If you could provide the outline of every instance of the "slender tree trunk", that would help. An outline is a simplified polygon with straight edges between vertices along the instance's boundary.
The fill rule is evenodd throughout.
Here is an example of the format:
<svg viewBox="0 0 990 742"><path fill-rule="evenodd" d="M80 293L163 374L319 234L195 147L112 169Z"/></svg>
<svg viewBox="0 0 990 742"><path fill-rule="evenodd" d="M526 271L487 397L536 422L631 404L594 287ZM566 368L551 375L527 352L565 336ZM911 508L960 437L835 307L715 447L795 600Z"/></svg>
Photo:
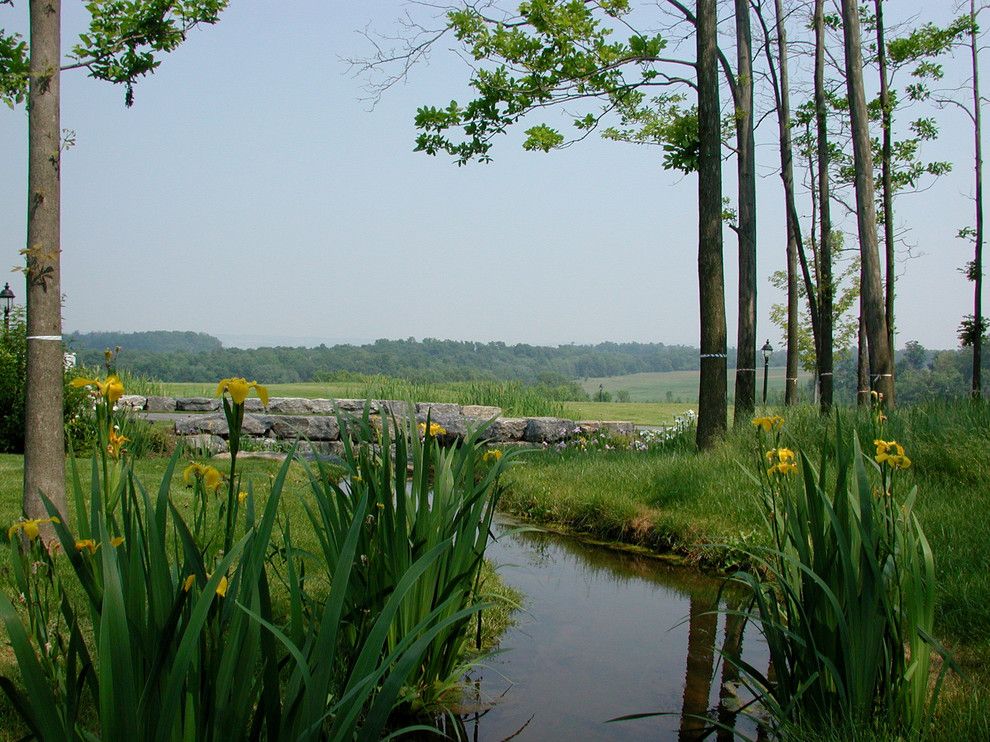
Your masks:
<svg viewBox="0 0 990 742"><path fill-rule="evenodd" d="M800 224L796 204L793 169L793 148L790 127L788 53L786 30L782 0L775 0L775 26L778 54L779 79L777 99L778 127L780 140L781 174L784 186L787 227L787 286L788 306L785 405L792 405L798 402L798 365L799 297L797 284L799 255L805 274L806 292L812 308L811 315L813 333L817 339L817 323L814 293L804 258Z"/></svg>
<svg viewBox="0 0 990 742"><path fill-rule="evenodd" d="M890 352L894 353L895 341L894 307L895 295L895 247L892 172L892 115L887 67L883 14L883 0L874 0L876 19L876 30L879 73L879 92L881 111L882 141L881 162L882 206L884 234L885 274L885 315Z"/></svg>
<svg viewBox="0 0 990 742"><path fill-rule="evenodd" d="M876 225L876 205L874 183L874 172L862 71L861 36L857 0L841 0L846 76L852 134L858 226L862 266L861 273L861 294L865 315L872 388L883 394L889 405L893 405L893 367L891 350L888 339L880 274Z"/></svg>
<svg viewBox="0 0 990 742"><path fill-rule="evenodd" d="M975 161L975 218L974 257L972 269L974 285L974 309L973 318L975 331L973 338L973 363L972 396L978 400L982 394L981 374L982 370L982 347L983 333L982 292L983 276L982 253L984 234L982 166L981 105L978 70L978 30L976 24L976 13L975 0L970 0L970 47L972 67L972 83Z"/></svg>
<svg viewBox="0 0 990 742"><path fill-rule="evenodd" d="M814 80L815 113L817 137L818 185L820 229L819 267L818 284L820 315L820 343L818 363L821 414L828 414L833 403L834 380L833 337L833 301L834 293L832 269L829 163L826 98L824 84L825 52L824 11L824 0L815 0L814 20L816 44Z"/></svg>
<svg viewBox="0 0 990 742"><path fill-rule="evenodd" d="M44 494L65 514L65 467L63 413L63 348L61 339L60 234L60 143L59 78L60 50L60 0L30 0L29 172L26 269L27 299L27 368L23 510L29 518L45 517L48 513L39 495Z"/></svg>
<svg viewBox="0 0 990 742"><path fill-rule="evenodd" d="M736 426L748 424L755 408L756 386L756 316L757 282L756 249L757 232L755 147L753 105L752 39L749 0L735 0L735 13L737 48L736 123L737 144L738 216L738 253L739 275L737 351L735 389L734 422Z"/></svg>
<svg viewBox="0 0 990 742"><path fill-rule="evenodd" d="M726 429L727 398L726 328L723 263L720 111L718 77L716 0L697 0L697 56L699 147L699 248L698 253L701 349L697 441L699 448L710 448Z"/></svg>

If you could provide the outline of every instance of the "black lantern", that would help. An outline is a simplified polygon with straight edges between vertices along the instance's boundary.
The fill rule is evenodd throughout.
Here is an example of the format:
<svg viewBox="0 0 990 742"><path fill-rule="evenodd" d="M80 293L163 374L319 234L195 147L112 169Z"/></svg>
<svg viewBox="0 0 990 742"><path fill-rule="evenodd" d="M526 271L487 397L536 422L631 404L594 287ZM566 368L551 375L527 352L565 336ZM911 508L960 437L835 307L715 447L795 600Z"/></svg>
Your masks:
<svg viewBox="0 0 990 742"><path fill-rule="evenodd" d="M768 371L769 361L773 352L773 348L768 339L761 349L764 359L763 399L763 404L766 405L767 395Z"/></svg>
<svg viewBox="0 0 990 742"><path fill-rule="evenodd" d="M9 331L9 320L12 303L15 297L15 296L10 287L8 282L5 282L4 288L0 293L0 299L2 299L4 307L3 311L4 315L4 329L5 333Z"/></svg>

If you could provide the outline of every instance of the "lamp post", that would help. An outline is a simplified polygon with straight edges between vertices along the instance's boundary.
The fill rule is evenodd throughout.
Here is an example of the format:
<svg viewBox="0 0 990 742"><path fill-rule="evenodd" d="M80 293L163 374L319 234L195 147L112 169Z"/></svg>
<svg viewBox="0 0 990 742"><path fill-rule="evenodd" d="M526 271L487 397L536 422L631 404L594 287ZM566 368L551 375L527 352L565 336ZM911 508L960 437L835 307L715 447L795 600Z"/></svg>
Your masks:
<svg viewBox="0 0 990 742"><path fill-rule="evenodd" d="M4 288L0 293L0 299L2 299L4 304L4 332L6 335L9 331L9 320L12 302L15 296L11 289L10 290L9 282L5 282Z"/></svg>
<svg viewBox="0 0 990 742"><path fill-rule="evenodd" d="M769 361L774 349L767 340L761 350L763 354L764 360L763 396L763 405L766 406L767 396L768 374Z"/></svg>

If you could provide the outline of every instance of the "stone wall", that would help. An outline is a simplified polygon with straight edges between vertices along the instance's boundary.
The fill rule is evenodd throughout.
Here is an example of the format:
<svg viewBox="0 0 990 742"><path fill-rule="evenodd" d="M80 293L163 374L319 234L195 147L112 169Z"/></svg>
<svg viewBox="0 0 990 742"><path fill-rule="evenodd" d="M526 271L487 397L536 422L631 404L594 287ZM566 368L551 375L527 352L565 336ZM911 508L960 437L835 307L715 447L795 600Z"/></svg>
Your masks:
<svg viewBox="0 0 990 742"><path fill-rule="evenodd" d="M338 412L360 417L367 403L374 419L393 416L400 418L409 415L408 403L394 400L319 399L272 397L266 410L257 398L246 399L243 433L257 448L276 448L279 441L302 440L301 447L320 453L337 453L340 448L340 428L337 417ZM632 434L635 429L633 423L618 421L580 421L548 417L504 417L499 407L424 402L414 404L417 421L424 422L428 417L447 431L442 437L445 443L452 443L479 426L487 426L484 436L494 445L507 444L552 445L604 428L618 434ZM185 437L187 444L215 453L226 450L227 424L218 398L194 397L180 398L128 395L119 399L118 406L142 413L169 413L174 417L175 435Z"/></svg>

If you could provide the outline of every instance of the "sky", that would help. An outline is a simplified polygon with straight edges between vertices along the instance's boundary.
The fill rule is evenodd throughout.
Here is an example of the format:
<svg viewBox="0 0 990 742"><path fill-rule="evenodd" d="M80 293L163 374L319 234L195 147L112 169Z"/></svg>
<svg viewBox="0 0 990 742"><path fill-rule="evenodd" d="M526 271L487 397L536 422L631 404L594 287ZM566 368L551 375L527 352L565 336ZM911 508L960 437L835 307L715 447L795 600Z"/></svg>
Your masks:
<svg viewBox="0 0 990 742"><path fill-rule="evenodd" d="M195 330L217 335L229 345L356 342L407 337L560 344L615 340L698 345L696 178L663 171L660 150L592 139L549 155L522 151L520 130L500 139L493 150L494 163L458 167L448 158L414 153L416 107L468 100L468 70L449 43L440 43L429 60L371 107L364 79L343 60L372 53L362 29L391 33L400 14L423 10L390 0L368 3L297 0L291 4L235 0L216 26L199 29L136 87L134 107L124 107L124 90L73 70L62 75L62 127L74 131L75 143L62 157L62 249L64 330ZM923 192L897 198L897 227L912 255L898 266L898 346L915 339L930 348L955 347L959 319L972 311L972 286L957 270L972 257L970 244L954 237L972 218L971 130L959 112L938 113L943 136L924 151L926 158L953 160L956 169ZM27 177L27 114L20 108L0 110L0 275L23 300L23 277L13 271L24 243ZM769 116L758 135L759 184L758 335L778 345L781 332L769 323L770 304L783 300L766 278L784 265L785 236L774 122ZM915 15L942 22L951 16L951 3L902 0L888 4L890 21ZM735 338L736 244L732 231L725 229L725 274L730 346ZM85 25L84 2L63 1L63 48L68 48ZM0 28L25 32L28 2L0 6ZM734 194L734 163L726 161L724 192ZM947 64L948 76L963 78L965 57Z"/></svg>

